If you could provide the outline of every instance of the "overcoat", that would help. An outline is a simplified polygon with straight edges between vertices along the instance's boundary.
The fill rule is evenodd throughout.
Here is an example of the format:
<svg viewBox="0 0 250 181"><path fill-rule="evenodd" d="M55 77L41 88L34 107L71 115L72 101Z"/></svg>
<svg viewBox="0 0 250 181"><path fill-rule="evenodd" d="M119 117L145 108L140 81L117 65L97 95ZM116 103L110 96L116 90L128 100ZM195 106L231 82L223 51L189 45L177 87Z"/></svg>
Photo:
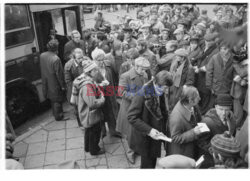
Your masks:
<svg viewBox="0 0 250 181"><path fill-rule="evenodd" d="M64 98L62 88L65 88L64 75L62 64L60 58L53 52L48 51L43 53L40 56L40 63L42 82L42 88L44 96L49 99L53 102L62 102Z"/></svg>

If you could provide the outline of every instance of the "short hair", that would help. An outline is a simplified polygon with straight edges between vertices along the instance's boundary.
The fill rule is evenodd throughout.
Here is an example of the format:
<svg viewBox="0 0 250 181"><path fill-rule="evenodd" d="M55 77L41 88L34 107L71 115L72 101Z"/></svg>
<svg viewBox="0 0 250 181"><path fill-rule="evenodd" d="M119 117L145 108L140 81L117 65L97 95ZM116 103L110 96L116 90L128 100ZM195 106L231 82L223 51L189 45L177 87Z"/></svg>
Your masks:
<svg viewBox="0 0 250 181"><path fill-rule="evenodd" d="M169 87L173 85L173 79L171 73L165 70L161 70L163 71L158 72L155 77L155 81L157 85L161 85L161 86L165 85L169 86Z"/></svg>
<svg viewBox="0 0 250 181"><path fill-rule="evenodd" d="M107 39L107 35L106 37L105 33L101 32L98 32L97 35L97 39L101 40L102 41L106 40Z"/></svg>
<svg viewBox="0 0 250 181"><path fill-rule="evenodd" d="M72 52L73 59L74 58L76 58L76 54L77 54L81 52L83 56L83 50L80 48L75 48Z"/></svg>
<svg viewBox="0 0 250 181"><path fill-rule="evenodd" d="M180 102L185 105L185 104L189 104L189 101L190 99L193 100L196 98L198 91L195 87L191 86L183 86L182 91L180 98Z"/></svg>
<svg viewBox="0 0 250 181"><path fill-rule="evenodd" d="M73 30L71 33L71 37L73 40L73 36L76 34L80 36L81 36L78 30Z"/></svg>

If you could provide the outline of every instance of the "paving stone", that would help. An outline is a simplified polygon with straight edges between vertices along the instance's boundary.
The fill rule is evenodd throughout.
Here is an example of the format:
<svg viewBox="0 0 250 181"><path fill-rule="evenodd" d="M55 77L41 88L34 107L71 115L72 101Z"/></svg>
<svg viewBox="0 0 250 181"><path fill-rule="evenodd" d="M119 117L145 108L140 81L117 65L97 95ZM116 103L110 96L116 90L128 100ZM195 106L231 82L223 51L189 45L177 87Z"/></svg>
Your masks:
<svg viewBox="0 0 250 181"><path fill-rule="evenodd" d="M62 140L57 140L49 141L47 144L47 148L46 152L50 152L62 150L65 150L66 146L66 142L65 144L66 140L64 139L60 139Z"/></svg>
<svg viewBox="0 0 250 181"><path fill-rule="evenodd" d="M65 127L66 123L63 121L55 121L51 122L51 123L46 125L45 127L44 125L44 129L45 129L49 131L57 130L64 129L65 129L66 125Z"/></svg>
<svg viewBox="0 0 250 181"><path fill-rule="evenodd" d="M65 130L59 130L55 131L49 131L48 140L50 141L54 140L63 139L65 138Z"/></svg>
<svg viewBox="0 0 250 181"><path fill-rule="evenodd" d="M38 130L38 131L28 137L23 140L25 143L31 143L42 142L47 141L48 133L47 131L43 130Z"/></svg>
<svg viewBox="0 0 250 181"><path fill-rule="evenodd" d="M106 158L104 157L105 158L100 158L90 159L86 160L86 166L87 168L92 167L94 167L102 165L106 165L107 166Z"/></svg>
<svg viewBox="0 0 250 181"><path fill-rule="evenodd" d="M107 136L103 138L103 143L106 144L119 143L121 142L121 139L120 138L112 137L108 135Z"/></svg>
<svg viewBox="0 0 250 181"><path fill-rule="evenodd" d="M25 160L24 168L27 169L35 168L40 167L42 167L44 163L45 154L38 154L40 155L35 155L27 156Z"/></svg>
<svg viewBox="0 0 250 181"><path fill-rule="evenodd" d="M67 120L66 123L66 128L78 128L78 125L77 120L73 120L75 119L71 120Z"/></svg>
<svg viewBox="0 0 250 181"><path fill-rule="evenodd" d="M130 168L140 168L141 162L141 156L137 155L136 154L135 164L131 164L128 160L128 162L130 166Z"/></svg>
<svg viewBox="0 0 250 181"><path fill-rule="evenodd" d="M28 144L27 144L23 142L20 142L14 145L14 151L13 155L16 157L20 158L21 157L25 157L28 149Z"/></svg>
<svg viewBox="0 0 250 181"><path fill-rule="evenodd" d="M84 137L83 131L79 128L68 128L70 129L66 129L66 138L83 137L82 138Z"/></svg>
<svg viewBox="0 0 250 181"><path fill-rule="evenodd" d="M76 137L78 138L74 138L66 139L66 148L68 151L68 149L83 148L84 146L84 138L82 137Z"/></svg>
<svg viewBox="0 0 250 181"><path fill-rule="evenodd" d="M24 166L25 162L25 157L19 157L19 162L23 164Z"/></svg>
<svg viewBox="0 0 250 181"><path fill-rule="evenodd" d="M104 146L106 153L107 156L111 156L124 154L125 151L123 146L122 143L116 143L114 144L108 144L104 145Z"/></svg>
<svg viewBox="0 0 250 181"><path fill-rule="evenodd" d="M117 156L107 157L107 160L109 168L129 168L129 164L125 155L119 155Z"/></svg>
<svg viewBox="0 0 250 181"><path fill-rule="evenodd" d="M38 154L45 153L46 147L47 142L41 142L37 143L33 143L29 144L28 149L27 155L33 155Z"/></svg>
<svg viewBox="0 0 250 181"><path fill-rule="evenodd" d="M105 158L106 155L105 154L97 155L92 155L88 152L85 152L85 159L92 159L101 158Z"/></svg>
<svg viewBox="0 0 250 181"><path fill-rule="evenodd" d="M45 158L45 165L57 164L63 162L65 159L65 151L58 151L54 152L46 153Z"/></svg>
<svg viewBox="0 0 250 181"><path fill-rule="evenodd" d="M80 169L85 169L86 167L85 163L85 159L80 159L82 160L77 160L77 162L80 167Z"/></svg>
<svg viewBox="0 0 250 181"><path fill-rule="evenodd" d="M82 147L81 149L78 149L66 150L66 160L77 160L84 159L85 157L84 151Z"/></svg>

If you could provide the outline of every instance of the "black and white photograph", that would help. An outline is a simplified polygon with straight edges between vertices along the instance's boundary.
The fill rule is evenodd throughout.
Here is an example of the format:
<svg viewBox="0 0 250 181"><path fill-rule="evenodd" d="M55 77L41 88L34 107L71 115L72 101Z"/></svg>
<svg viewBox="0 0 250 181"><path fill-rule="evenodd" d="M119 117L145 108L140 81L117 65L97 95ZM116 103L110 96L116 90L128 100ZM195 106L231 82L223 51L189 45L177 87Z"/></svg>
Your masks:
<svg viewBox="0 0 250 181"><path fill-rule="evenodd" d="M50 4L46 1L39 3L4 3L1 10L4 41L1 41L4 76L2 84L5 92L4 98L2 127L4 132L2 145L5 155L1 156L5 163L3 170L93 169L194 169L198 170L223 169L248 169L248 145L249 141L248 108L248 3L235 2L231 3L217 1L209 3L175 2L139 2L133 3L119 2L107 3L84 1L78 3L64 2Z"/></svg>

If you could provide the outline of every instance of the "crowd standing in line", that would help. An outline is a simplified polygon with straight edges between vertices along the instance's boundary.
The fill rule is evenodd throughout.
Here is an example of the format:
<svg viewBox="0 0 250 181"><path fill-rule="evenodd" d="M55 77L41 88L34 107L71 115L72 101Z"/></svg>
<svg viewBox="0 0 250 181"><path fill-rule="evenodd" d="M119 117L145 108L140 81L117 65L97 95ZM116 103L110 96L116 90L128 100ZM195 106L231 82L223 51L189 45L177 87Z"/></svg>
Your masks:
<svg viewBox="0 0 250 181"><path fill-rule="evenodd" d="M248 122L248 72L247 41L231 46L220 38L220 29L232 29L246 23L246 5L237 6L235 11L228 5L217 5L213 11L215 17L208 17L206 9L200 10L196 5L156 4L150 6L150 11L144 11L142 7L138 7L136 20L126 14L123 24L112 24L104 19L101 11L97 12L96 22L93 29L84 30L82 40L80 33L76 30L72 31L70 41L64 46L64 75L62 65L56 53L59 41L53 40L48 42L48 51L41 55L41 65L45 96L51 100L54 115L56 120L63 120L62 101L63 92L66 88L68 101L74 108L76 117L80 126L85 132L84 150L92 155L104 154L106 152L98 146L99 140L107 135L105 123L107 123L110 136L119 137L125 137L129 146L126 154L129 161L134 165L136 156L141 155L141 168L155 168L157 158L161 156L161 148L163 143L166 154L158 163L164 168L195 168L194 162L203 154L205 159L199 168L246 168L248 164L248 141L246 137ZM199 123L205 123L210 131L204 133ZM162 141L160 137L165 135L173 140L169 143Z"/></svg>

